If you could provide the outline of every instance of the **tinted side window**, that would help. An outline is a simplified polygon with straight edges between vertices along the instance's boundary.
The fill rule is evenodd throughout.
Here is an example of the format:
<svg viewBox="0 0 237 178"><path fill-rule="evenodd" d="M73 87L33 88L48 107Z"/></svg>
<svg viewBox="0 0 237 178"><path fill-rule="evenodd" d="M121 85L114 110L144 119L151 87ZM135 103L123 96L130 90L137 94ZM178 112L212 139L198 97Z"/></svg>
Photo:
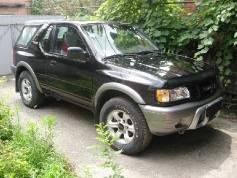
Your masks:
<svg viewBox="0 0 237 178"><path fill-rule="evenodd" d="M51 34L53 27L54 26L50 26L47 30L41 41L41 45L44 51L46 52L50 52L50 46L51 38Z"/></svg>
<svg viewBox="0 0 237 178"><path fill-rule="evenodd" d="M20 37L17 43L17 45L20 45L27 46L30 41L35 33L37 29L37 27L25 27L22 32Z"/></svg>
<svg viewBox="0 0 237 178"><path fill-rule="evenodd" d="M58 26L56 30L56 36L54 48L54 53L58 53L63 55L67 55L67 49L70 47L80 47L85 50L85 45L82 39L78 33L77 34L77 30L71 27L63 26Z"/></svg>
<svg viewBox="0 0 237 178"><path fill-rule="evenodd" d="M56 33L55 37L56 36L54 48L53 52L56 53L64 54L63 53L62 48L64 48L63 39L64 34L68 31L68 27L62 26L58 27L56 29Z"/></svg>

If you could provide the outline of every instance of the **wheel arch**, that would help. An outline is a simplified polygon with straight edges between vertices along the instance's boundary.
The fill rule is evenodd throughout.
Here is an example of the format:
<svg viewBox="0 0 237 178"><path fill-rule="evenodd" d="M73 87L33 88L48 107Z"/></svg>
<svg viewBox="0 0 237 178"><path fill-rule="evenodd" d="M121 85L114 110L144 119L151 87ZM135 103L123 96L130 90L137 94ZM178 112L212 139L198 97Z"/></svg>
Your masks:
<svg viewBox="0 0 237 178"><path fill-rule="evenodd" d="M145 102L139 94L133 89L123 84L112 82L111 83L107 83L102 85L97 91L95 97L94 103L95 111L95 123L99 123L99 119L100 111L103 106L106 102L112 98L117 97L124 97L130 100L135 103L140 104L145 104Z"/></svg>
<svg viewBox="0 0 237 178"><path fill-rule="evenodd" d="M15 76L15 86L16 92L19 92L18 83L19 78L20 74L24 71L28 71L31 75L37 87L37 89L41 92L39 93L44 93L41 87L35 74L33 70L29 64L23 61L22 61L17 64L17 68Z"/></svg>

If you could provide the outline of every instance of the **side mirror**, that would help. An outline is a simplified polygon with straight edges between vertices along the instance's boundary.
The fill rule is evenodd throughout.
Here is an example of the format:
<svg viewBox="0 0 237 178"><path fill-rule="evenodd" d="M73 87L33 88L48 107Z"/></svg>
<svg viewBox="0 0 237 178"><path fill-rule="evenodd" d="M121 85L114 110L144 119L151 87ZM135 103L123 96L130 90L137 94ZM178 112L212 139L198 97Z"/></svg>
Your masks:
<svg viewBox="0 0 237 178"><path fill-rule="evenodd" d="M79 47L69 47L67 51L69 53L67 54L69 59L83 63L85 63L87 58L88 58L88 53L81 48Z"/></svg>

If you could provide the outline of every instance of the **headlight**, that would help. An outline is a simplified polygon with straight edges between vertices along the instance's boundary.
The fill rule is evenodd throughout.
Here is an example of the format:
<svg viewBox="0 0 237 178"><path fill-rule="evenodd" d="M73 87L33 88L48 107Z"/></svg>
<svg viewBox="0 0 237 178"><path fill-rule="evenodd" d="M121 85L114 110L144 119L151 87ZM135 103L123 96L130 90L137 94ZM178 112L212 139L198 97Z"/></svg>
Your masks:
<svg viewBox="0 0 237 178"><path fill-rule="evenodd" d="M190 97L190 94L187 88L185 87L178 87L180 88L170 89L162 89L156 90L156 95L158 103L159 102L169 102L185 99Z"/></svg>

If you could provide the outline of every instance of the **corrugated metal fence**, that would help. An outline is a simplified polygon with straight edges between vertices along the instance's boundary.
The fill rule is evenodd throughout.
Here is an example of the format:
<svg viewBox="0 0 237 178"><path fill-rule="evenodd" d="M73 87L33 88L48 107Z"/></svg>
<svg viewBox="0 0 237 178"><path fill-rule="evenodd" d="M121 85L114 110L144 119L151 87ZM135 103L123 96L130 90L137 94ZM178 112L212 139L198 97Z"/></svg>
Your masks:
<svg viewBox="0 0 237 178"><path fill-rule="evenodd" d="M39 20L58 19L62 19L65 17L61 16L37 16L29 15L27 16L0 16L0 75L7 75L11 73L12 55L12 48L14 45L20 33L20 32L24 25L25 21L32 20Z"/></svg>

